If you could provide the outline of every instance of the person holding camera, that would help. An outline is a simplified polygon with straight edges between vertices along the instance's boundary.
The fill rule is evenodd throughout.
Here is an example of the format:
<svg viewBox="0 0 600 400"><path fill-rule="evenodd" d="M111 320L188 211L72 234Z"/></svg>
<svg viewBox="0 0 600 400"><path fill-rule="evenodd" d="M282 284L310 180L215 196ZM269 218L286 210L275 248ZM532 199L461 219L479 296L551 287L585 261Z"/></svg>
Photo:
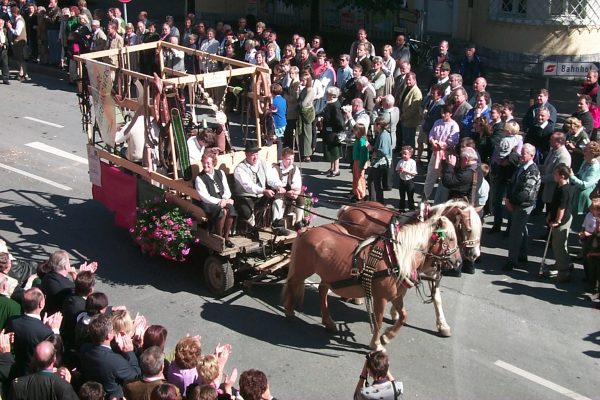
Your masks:
<svg viewBox="0 0 600 400"><path fill-rule="evenodd" d="M357 383L354 395L354 400L369 400L373 399L392 400L399 399L403 392L403 386L402 382L395 380L389 369L389 358L385 351L381 350L366 354L365 362ZM369 375L374 379L370 385L368 381Z"/></svg>

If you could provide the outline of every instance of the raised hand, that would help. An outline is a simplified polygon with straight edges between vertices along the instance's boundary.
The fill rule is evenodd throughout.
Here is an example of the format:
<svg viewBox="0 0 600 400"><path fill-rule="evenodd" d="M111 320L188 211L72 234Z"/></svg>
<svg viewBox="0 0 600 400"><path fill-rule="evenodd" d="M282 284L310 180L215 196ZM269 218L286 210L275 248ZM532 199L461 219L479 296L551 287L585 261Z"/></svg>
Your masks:
<svg viewBox="0 0 600 400"><path fill-rule="evenodd" d="M85 262L80 266L79 271L89 271L93 273L95 273L98 267L98 263L95 261L90 263Z"/></svg>
<svg viewBox="0 0 600 400"><path fill-rule="evenodd" d="M2 330L0 333L0 353L10 353L11 351L11 335L8 333L3 333L6 331Z"/></svg>
<svg viewBox="0 0 600 400"><path fill-rule="evenodd" d="M56 313L49 316L44 317L43 323L52 329L55 330L59 329L63 319L63 316L61 312L56 312Z"/></svg>

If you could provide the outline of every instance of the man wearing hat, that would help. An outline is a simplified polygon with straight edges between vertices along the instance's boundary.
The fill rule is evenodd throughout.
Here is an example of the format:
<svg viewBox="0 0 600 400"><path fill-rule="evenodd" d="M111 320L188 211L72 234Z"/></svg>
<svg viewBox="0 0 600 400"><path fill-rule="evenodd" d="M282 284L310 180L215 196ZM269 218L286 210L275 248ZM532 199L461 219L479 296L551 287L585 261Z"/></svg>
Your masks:
<svg viewBox="0 0 600 400"><path fill-rule="evenodd" d="M247 141L245 152L245 159L237 165L234 171L235 186L234 187L234 204L241 219L245 220L255 236L257 233L254 212L256 207L264 207L269 200L274 198L278 194L285 194L285 188L274 169L264 160L259 160L259 153L261 148ZM283 233L283 229L284 224L282 219L273 220L272 226L278 229Z"/></svg>

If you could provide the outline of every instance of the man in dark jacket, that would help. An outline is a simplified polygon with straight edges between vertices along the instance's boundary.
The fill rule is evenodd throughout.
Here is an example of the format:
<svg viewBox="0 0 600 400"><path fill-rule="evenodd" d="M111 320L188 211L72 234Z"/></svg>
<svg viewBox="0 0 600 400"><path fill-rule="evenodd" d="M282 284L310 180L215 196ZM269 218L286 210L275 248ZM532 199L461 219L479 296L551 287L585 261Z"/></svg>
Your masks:
<svg viewBox="0 0 600 400"><path fill-rule="evenodd" d="M37 399L54 399L77 400L78 397L70 383L71 374L66 368L62 367L55 372L56 356L56 350L53 344L48 341L42 341L36 346L33 361L36 372L14 380L9 398L14 400Z"/></svg>
<svg viewBox="0 0 600 400"><path fill-rule="evenodd" d="M508 248L509 252L509 260L502 270L510 271L519 266L518 262L526 262L527 258L527 249L528 233L527 224L529 217L535 206L538 192L541 184L541 179L539 169L533 161L536 153L536 148L532 145L528 143L523 145L521 156L521 164L513 176L509 184L507 196L504 200L507 210L512 214L512 221L510 229L509 242Z"/></svg>
<svg viewBox="0 0 600 400"><path fill-rule="evenodd" d="M442 177L442 183L449 191L449 199L453 199L466 198L470 200L473 186L473 179L477 166L478 156L475 150L469 147L465 147L461 149L460 158L457 165L457 157L451 154L447 156L447 159L443 166Z"/></svg>

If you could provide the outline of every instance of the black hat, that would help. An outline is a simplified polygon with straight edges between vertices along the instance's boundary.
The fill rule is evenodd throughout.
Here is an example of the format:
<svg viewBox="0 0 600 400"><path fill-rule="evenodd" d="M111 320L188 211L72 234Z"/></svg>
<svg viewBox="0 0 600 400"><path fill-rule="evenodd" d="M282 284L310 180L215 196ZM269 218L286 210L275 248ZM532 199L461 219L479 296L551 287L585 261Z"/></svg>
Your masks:
<svg viewBox="0 0 600 400"><path fill-rule="evenodd" d="M252 153L254 152L258 152L262 149L250 141L247 141L245 146L245 150L243 151Z"/></svg>

